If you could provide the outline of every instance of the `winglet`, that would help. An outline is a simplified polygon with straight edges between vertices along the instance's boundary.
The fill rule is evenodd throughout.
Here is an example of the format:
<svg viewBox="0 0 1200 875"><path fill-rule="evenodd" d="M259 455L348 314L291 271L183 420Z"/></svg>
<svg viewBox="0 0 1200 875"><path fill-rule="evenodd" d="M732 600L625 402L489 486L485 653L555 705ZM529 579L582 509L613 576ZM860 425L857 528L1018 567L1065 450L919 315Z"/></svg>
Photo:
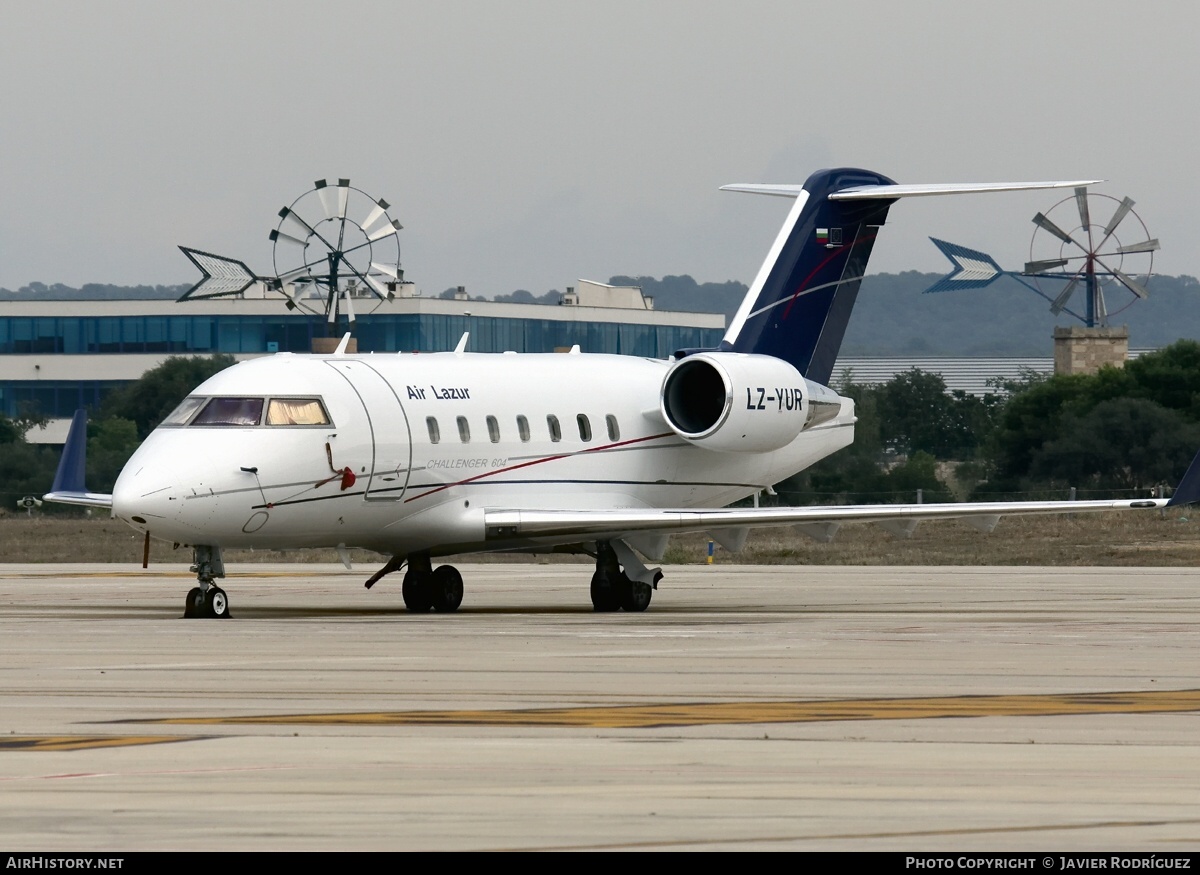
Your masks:
<svg viewBox="0 0 1200 875"><path fill-rule="evenodd" d="M1167 503L1167 507L1190 504L1200 501L1200 452L1198 452L1177 487L1171 498Z"/></svg>
<svg viewBox="0 0 1200 875"><path fill-rule="evenodd" d="M52 487L51 492L86 492L85 481L87 430L87 411L81 408L75 411Z"/></svg>

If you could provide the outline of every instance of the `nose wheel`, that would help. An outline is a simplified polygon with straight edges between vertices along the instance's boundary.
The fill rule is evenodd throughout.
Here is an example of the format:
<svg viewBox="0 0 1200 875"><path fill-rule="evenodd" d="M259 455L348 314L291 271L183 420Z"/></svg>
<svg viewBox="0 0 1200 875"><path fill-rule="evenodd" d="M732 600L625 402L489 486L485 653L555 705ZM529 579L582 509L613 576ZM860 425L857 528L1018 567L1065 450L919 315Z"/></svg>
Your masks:
<svg viewBox="0 0 1200 875"><path fill-rule="evenodd" d="M184 618L208 618L225 619L230 617L228 596L225 591L215 584L214 579L225 577L223 564L219 547L196 546L194 550L194 563L189 570L197 574L199 586L193 588L188 592L185 603Z"/></svg>

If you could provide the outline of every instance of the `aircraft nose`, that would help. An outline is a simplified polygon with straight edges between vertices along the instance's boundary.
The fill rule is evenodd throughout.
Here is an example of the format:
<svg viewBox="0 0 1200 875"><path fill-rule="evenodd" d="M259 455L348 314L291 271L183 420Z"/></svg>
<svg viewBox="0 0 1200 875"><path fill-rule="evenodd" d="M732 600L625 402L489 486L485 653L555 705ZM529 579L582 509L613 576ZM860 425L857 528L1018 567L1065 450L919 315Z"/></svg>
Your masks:
<svg viewBox="0 0 1200 875"><path fill-rule="evenodd" d="M178 516L177 491L164 472L156 472L154 468L138 463L135 457L129 462L119 475L113 489L112 510L113 515L141 531L149 530L156 534L169 534L163 528L171 528Z"/></svg>

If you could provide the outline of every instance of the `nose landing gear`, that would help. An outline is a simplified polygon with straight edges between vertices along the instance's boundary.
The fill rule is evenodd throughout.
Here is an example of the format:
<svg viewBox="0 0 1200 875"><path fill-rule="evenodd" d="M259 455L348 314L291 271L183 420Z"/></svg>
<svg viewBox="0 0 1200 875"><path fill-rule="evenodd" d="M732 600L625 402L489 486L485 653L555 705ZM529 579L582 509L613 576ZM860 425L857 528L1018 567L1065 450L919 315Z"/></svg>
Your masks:
<svg viewBox="0 0 1200 875"><path fill-rule="evenodd" d="M230 617L228 596L224 590L214 584L214 580L225 576L225 571L219 547L205 546L194 546L193 551L194 559L190 571L197 574L199 586L192 588L186 596L184 618L214 618L225 619Z"/></svg>

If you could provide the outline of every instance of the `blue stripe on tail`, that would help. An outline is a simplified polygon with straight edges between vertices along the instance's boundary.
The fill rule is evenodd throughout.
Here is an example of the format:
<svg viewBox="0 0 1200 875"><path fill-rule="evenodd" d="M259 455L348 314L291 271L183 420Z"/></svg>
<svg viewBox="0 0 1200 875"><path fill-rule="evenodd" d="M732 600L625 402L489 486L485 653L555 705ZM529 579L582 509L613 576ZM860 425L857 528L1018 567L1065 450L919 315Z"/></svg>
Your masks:
<svg viewBox="0 0 1200 875"><path fill-rule="evenodd" d="M853 186L894 184L893 180L873 172L848 167L815 172L803 185L808 197L773 263L764 266L744 305L721 346L732 351L768 355L788 361L809 379L826 385L829 381L878 229L884 224L892 199L829 201L830 193Z"/></svg>

